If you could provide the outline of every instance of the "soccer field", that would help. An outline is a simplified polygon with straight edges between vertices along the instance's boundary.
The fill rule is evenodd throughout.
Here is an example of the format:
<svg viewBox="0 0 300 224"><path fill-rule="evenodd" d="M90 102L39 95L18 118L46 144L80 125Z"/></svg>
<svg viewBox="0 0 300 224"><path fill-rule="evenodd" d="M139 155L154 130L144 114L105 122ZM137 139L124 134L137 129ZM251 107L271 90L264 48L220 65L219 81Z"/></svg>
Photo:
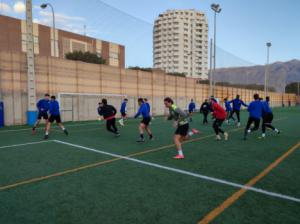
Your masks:
<svg viewBox="0 0 300 224"><path fill-rule="evenodd" d="M242 128L236 128L232 125L222 124L229 133L229 141L216 142L211 124L202 126L202 116L195 114L191 126L199 129L202 133L186 142L183 147L186 159L182 160L173 160L176 151L172 141L174 130L172 123L161 118L154 119L151 126L155 140L137 144L139 120L128 119L125 127L119 127L121 135L118 139L105 130L104 121L95 121L64 124L70 133L67 137L58 129L53 129L48 140L43 140L43 128L38 129L36 135L32 136L30 126L7 127L0 130L0 223L6 224L17 223L27 224L40 223L99 223L103 224L128 223L215 223L229 224L260 223L284 224L300 223L300 108L274 109L274 125L281 130L281 134L277 135L268 130L266 139L258 139L261 131L249 135L247 142L243 140L243 127L249 114L242 112Z"/></svg>

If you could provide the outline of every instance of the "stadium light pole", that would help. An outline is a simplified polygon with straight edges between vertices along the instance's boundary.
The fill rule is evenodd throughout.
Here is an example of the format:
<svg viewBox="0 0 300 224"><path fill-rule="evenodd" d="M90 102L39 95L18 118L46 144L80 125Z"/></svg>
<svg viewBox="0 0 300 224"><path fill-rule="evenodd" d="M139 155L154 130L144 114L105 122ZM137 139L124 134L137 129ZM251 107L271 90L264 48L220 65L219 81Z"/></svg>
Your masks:
<svg viewBox="0 0 300 224"><path fill-rule="evenodd" d="M52 12L53 28L53 47L54 49L53 54L54 52L54 57L56 57L56 36L55 32L56 34L55 23L55 15L53 6L49 3L43 3L45 4L41 4L40 6L42 9L46 9L48 5L51 8Z"/></svg>
<svg viewBox="0 0 300 224"><path fill-rule="evenodd" d="M270 47L272 46L271 42L267 42L266 44L267 48L267 62L265 70L265 76L264 89L265 97L267 96L268 92L268 79L269 73L268 75L269 71L269 59Z"/></svg>
<svg viewBox="0 0 300 224"><path fill-rule="evenodd" d="M217 13L220 13L222 9L221 9L219 4L217 4L213 3L212 5L211 3L211 8L214 12L214 46L213 53L214 51L213 60L213 72L211 72L211 73L213 80L213 94L214 96L215 88L215 77L216 61L216 32L217 20L216 22L217 18Z"/></svg>

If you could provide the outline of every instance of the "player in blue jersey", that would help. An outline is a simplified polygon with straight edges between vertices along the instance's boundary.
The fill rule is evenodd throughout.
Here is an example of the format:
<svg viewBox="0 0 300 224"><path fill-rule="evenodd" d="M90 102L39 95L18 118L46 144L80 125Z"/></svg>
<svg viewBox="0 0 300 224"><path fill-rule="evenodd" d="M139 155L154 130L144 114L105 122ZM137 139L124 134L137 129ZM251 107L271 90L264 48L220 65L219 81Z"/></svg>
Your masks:
<svg viewBox="0 0 300 224"><path fill-rule="evenodd" d="M37 104L38 114L37 120L34 125L32 129L32 134L35 134L37 128L41 121L41 119L44 119L46 123L46 127L47 126L48 120L48 114L50 102L49 98L50 96L47 92L44 96L44 98L39 100Z"/></svg>
<svg viewBox="0 0 300 224"><path fill-rule="evenodd" d="M273 117L273 113L271 109L269 104L270 100L270 97L266 97L266 101L264 101L262 102L263 108L262 119L263 117L262 132L262 136L260 137L265 138L266 136L266 128L269 128L278 134L280 134L280 131L272 125Z"/></svg>
<svg viewBox="0 0 300 224"><path fill-rule="evenodd" d="M119 121L120 125L123 126L124 126L124 122L127 117L127 106L128 100L129 99L125 98L122 103L121 106L120 112L121 114L121 119Z"/></svg>
<svg viewBox="0 0 300 224"><path fill-rule="evenodd" d="M226 123L229 124L231 118L235 123L235 119L232 115L232 113L233 109L232 109L230 101L228 101L228 98L225 98L224 101L226 112L227 114Z"/></svg>
<svg viewBox="0 0 300 224"><path fill-rule="evenodd" d="M56 102L56 98L55 96L51 96L51 98L49 108L49 112L50 116L48 121L49 121L46 127L45 135L44 138L48 140L50 128L52 123L55 121L56 121L56 123L63 131L67 136L68 134L68 132L63 125L61 120L59 104L57 100Z"/></svg>
<svg viewBox="0 0 300 224"><path fill-rule="evenodd" d="M192 98L188 106L189 115L189 119L191 123L192 121L192 117L196 107L196 105L193 99Z"/></svg>
<svg viewBox="0 0 300 224"><path fill-rule="evenodd" d="M236 113L237 119L237 127L241 126L240 125L240 114L241 106L247 107L248 105L243 102L240 98L240 95L237 95L235 99L231 101L230 100L230 104L232 103L233 110L232 111L230 116L232 117L234 113L235 115Z"/></svg>
<svg viewBox="0 0 300 224"><path fill-rule="evenodd" d="M149 136L149 139L152 140L153 138L152 132L149 126L151 121L151 117L149 111L149 109L145 103L143 98L139 98L138 101L139 106L140 106L138 111L134 117L135 118L142 116L142 120L140 123L139 127L140 137L137 141L138 142L143 142L145 141L144 136L145 129Z"/></svg>
<svg viewBox="0 0 300 224"><path fill-rule="evenodd" d="M249 116L248 120L244 133L244 140L246 140L248 134L255 131L259 129L260 120L262 117L263 109L263 105L259 98L259 96L258 94L254 94L254 101L251 102L248 107ZM254 127L250 129L250 128L253 122L254 123Z"/></svg>

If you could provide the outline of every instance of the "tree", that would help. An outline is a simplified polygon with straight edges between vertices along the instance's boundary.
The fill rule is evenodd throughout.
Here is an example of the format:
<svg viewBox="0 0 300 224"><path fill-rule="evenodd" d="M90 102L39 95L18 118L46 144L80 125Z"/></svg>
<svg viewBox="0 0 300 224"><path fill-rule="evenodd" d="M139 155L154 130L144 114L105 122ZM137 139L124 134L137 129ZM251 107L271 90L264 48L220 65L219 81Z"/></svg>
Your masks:
<svg viewBox="0 0 300 224"><path fill-rule="evenodd" d="M81 61L89 63L100 64L106 64L106 61L102 58L100 57L96 54L90 52L74 51L65 54L66 58L70 60Z"/></svg>
<svg viewBox="0 0 300 224"><path fill-rule="evenodd" d="M300 83L298 82L294 82L289 84L285 87L285 92L288 93L293 93L297 95L299 95L300 87Z"/></svg>

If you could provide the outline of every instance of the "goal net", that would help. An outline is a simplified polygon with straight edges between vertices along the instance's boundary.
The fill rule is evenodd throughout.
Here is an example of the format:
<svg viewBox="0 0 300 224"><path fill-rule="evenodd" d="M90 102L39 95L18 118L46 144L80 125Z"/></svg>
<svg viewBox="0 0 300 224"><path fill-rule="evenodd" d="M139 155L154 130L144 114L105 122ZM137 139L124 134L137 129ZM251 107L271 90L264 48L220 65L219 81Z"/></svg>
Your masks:
<svg viewBox="0 0 300 224"><path fill-rule="evenodd" d="M81 121L96 120L98 117L98 111L97 113L98 104L103 98L107 99L109 105L113 105L117 110L117 117L120 117L120 109L122 101L126 98L128 99L127 108L127 112L128 116L133 116L135 112L137 107L136 102L136 97L127 97L127 95L113 94L84 93L58 93L58 100L60 104L61 110L61 116L64 121Z"/></svg>

